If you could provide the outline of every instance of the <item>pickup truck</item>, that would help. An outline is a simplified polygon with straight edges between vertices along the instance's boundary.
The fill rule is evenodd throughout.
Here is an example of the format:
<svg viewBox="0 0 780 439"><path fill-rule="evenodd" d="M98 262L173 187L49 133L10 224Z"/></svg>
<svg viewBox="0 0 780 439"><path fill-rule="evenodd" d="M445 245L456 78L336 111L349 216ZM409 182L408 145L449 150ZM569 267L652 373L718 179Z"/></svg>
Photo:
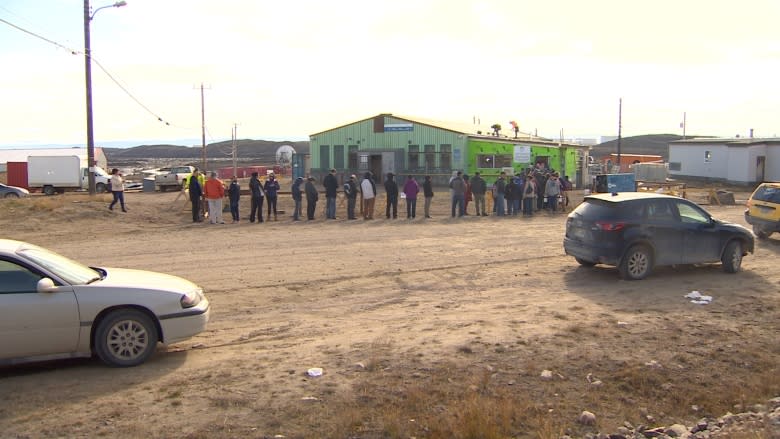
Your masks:
<svg viewBox="0 0 780 439"><path fill-rule="evenodd" d="M155 187L161 192L165 192L170 188L176 190L180 190L184 181L190 177L195 168L191 166L177 166L173 167L160 169L161 173L155 176Z"/></svg>

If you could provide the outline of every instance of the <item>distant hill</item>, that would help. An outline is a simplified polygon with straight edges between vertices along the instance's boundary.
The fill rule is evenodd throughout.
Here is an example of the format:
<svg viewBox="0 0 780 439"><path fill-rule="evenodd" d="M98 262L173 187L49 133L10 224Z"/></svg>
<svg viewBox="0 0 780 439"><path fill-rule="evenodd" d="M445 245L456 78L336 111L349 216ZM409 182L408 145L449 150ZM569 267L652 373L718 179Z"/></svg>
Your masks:
<svg viewBox="0 0 780 439"><path fill-rule="evenodd" d="M628 154L659 155L663 157L664 161L668 161L668 143L674 141L682 139L682 136L673 134L654 134L626 137L621 139L621 153ZM598 160L603 157L613 153L617 153L618 140L612 140L591 147L590 155ZM692 136L685 136L689 138Z"/></svg>
<svg viewBox="0 0 780 439"><path fill-rule="evenodd" d="M188 160L199 160L202 156L202 150L201 146L192 147L176 145L157 144L159 145L143 145L127 148L102 148L109 162L115 162L141 160L167 159ZM275 162L275 152L281 145L291 145L298 153L309 154L309 141L273 141L242 139L236 141L237 156L242 160L253 159L262 162L271 163ZM206 154L207 160L217 160L230 158L232 154L232 140L206 144Z"/></svg>

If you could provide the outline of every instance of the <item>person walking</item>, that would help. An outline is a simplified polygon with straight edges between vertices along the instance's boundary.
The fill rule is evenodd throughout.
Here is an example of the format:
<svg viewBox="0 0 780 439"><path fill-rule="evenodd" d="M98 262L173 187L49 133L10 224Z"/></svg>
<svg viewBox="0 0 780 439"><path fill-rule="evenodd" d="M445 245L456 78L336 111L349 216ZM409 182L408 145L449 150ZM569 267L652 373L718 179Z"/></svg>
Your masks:
<svg viewBox="0 0 780 439"><path fill-rule="evenodd" d="M430 214L430 208L434 195L432 181L432 177L428 174L424 179L423 185L424 201L424 212L425 218L429 219L432 218Z"/></svg>
<svg viewBox="0 0 780 439"><path fill-rule="evenodd" d="M225 194L224 185L217 177L217 173L212 171L209 178L206 182L204 189L204 195L208 203L209 209L209 220L210 224L225 224L222 218L223 202Z"/></svg>
<svg viewBox="0 0 780 439"><path fill-rule="evenodd" d="M474 198L475 212L477 216L487 216L485 199L487 188L485 180L481 176L479 172L475 172L475 176L471 178L471 190L473 198Z"/></svg>
<svg viewBox="0 0 780 439"><path fill-rule="evenodd" d="M270 221L272 211L274 221L277 221L277 196L280 186L273 173L268 176L263 188L265 193L265 197L267 202L267 214L266 218Z"/></svg>
<svg viewBox="0 0 780 439"><path fill-rule="evenodd" d="M421 191L418 184L412 175L409 175L404 185L403 192L404 192L406 201L407 219L414 219L416 216L416 208L417 194Z"/></svg>
<svg viewBox="0 0 780 439"><path fill-rule="evenodd" d="M336 219L336 202L338 186L338 182L335 169L331 167L329 174L324 178L323 183L325 188L326 204L326 219Z"/></svg>
<svg viewBox="0 0 780 439"><path fill-rule="evenodd" d="M450 189L452 189L451 216L456 218L456 207L457 209L457 216L462 217L465 213L465 184L463 180L461 171L457 171L456 176L450 183Z"/></svg>
<svg viewBox="0 0 780 439"><path fill-rule="evenodd" d="M117 168L112 168L110 182L113 199L109 206L109 210L113 210L113 208L118 201L121 207L122 212L127 212L124 199L124 181L121 174Z"/></svg>
<svg viewBox="0 0 780 439"><path fill-rule="evenodd" d="M314 183L315 180L314 177L309 177L307 182L305 185L305 191L307 203L307 220L314 220L315 218L316 204L318 200L319 195Z"/></svg>
<svg viewBox="0 0 780 439"><path fill-rule="evenodd" d="M355 211L357 197L358 193L358 189L356 180L356 176L352 174L349 179L344 185L344 191L347 201L347 216L348 220L356 220Z"/></svg>
<svg viewBox="0 0 780 439"><path fill-rule="evenodd" d="M250 215L250 222L254 224L256 217L259 223L263 223L263 209L264 193L262 185L258 178L258 172L252 172L249 184L251 194Z"/></svg>
<svg viewBox="0 0 780 439"><path fill-rule="evenodd" d="M361 188L363 203L363 210L364 220L369 220L373 219L376 196L376 186L373 180L371 172L366 172L360 186Z"/></svg>
<svg viewBox="0 0 780 439"><path fill-rule="evenodd" d="M299 221L302 214L302 192L301 185L303 182L303 178L298 176L292 186L292 197L294 202L293 221Z"/></svg>
<svg viewBox="0 0 780 439"><path fill-rule="evenodd" d="M228 190L228 194L232 219L233 224L240 222L239 210L240 190L240 186L236 176L233 176L230 184Z"/></svg>
<svg viewBox="0 0 780 439"><path fill-rule="evenodd" d="M190 199L192 206L192 218L193 222L202 222L201 213L201 200L203 196L203 189L198 176L199 172L198 170L194 170L189 180L188 189Z"/></svg>
<svg viewBox="0 0 780 439"><path fill-rule="evenodd" d="M386 180L384 184L386 193L386 218L390 219L391 209L392 211L392 218L397 219L398 200L399 194L399 189L397 184L394 178L394 174L391 172L387 174Z"/></svg>

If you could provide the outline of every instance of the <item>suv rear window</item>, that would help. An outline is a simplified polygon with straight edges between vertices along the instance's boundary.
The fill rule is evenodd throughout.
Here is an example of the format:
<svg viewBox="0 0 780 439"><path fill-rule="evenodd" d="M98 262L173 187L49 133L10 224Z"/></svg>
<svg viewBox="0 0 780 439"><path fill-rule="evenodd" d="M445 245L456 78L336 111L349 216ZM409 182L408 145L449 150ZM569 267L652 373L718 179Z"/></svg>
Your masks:
<svg viewBox="0 0 780 439"><path fill-rule="evenodd" d="M752 198L755 200L774 203L780 203L780 188L766 185L762 185L757 189Z"/></svg>
<svg viewBox="0 0 780 439"><path fill-rule="evenodd" d="M634 203L628 202L617 203L605 201L597 199L586 199L581 205L576 208L576 212L580 214L585 218L591 218L603 220L616 219L636 219L639 215L639 206Z"/></svg>

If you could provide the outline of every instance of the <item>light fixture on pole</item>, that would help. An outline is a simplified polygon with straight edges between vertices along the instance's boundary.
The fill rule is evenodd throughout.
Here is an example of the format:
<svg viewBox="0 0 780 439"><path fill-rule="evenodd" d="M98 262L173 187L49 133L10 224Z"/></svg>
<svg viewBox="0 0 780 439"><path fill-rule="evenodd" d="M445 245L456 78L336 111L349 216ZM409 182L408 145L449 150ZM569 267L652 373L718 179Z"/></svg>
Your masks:
<svg viewBox="0 0 780 439"><path fill-rule="evenodd" d="M87 130L87 147L88 177L89 195L95 195L95 156L94 145L93 122L92 96L90 30L90 22L98 11L105 8L114 7L121 7L127 5L126 1L118 1L113 4L100 7L92 11L88 0L84 0L84 39L86 102Z"/></svg>

